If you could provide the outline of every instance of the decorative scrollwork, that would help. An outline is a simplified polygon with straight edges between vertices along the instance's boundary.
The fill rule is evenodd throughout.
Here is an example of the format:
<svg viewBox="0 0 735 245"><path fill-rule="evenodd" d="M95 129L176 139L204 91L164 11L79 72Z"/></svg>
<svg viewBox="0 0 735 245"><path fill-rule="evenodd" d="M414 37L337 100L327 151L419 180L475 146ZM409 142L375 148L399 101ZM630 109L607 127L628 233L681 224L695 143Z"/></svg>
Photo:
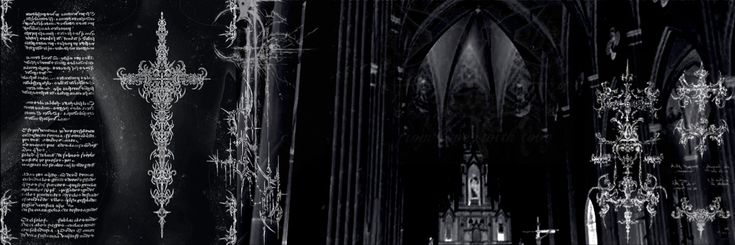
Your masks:
<svg viewBox="0 0 735 245"><path fill-rule="evenodd" d="M220 13L219 15L225 14L225 12L230 14L232 18L227 27L224 33L219 35L225 37L225 41L228 45L228 47L232 46L237 37L237 28L236 24L238 17L238 4L236 0L226 0L226 10Z"/></svg>
<svg viewBox="0 0 735 245"><path fill-rule="evenodd" d="M699 232L699 236L701 239L705 224L708 222L712 222L718 216L723 219L728 219L730 216L730 212L721 209L720 205L721 199L720 197L716 197L707 209L702 208L698 209L694 209L693 205L689 201L686 197L681 199L680 206L676 207L676 211L672 211L671 216L676 219L680 219L683 217L687 217L687 219L691 224L691 222L695 223Z"/></svg>
<svg viewBox="0 0 735 245"><path fill-rule="evenodd" d="M733 97L727 95L727 88L723 85L725 80L724 76L720 76L717 82L713 84L707 84L706 80L709 74L703 67L701 62L699 68L693 73L697 78L696 82L689 83L683 73L679 78L679 85L671 95L673 99L678 101L681 107L685 108L691 104L696 106L698 119L697 121L688 125L684 125L684 119L680 119L677 123L675 129L681 135L680 144L685 145L688 141L692 141L695 145L695 149L701 157L707 149L707 139L717 142L718 147L722 145L722 137L724 133L728 132L727 123L723 120L720 121L720 125L710 124L706 112L707 105L711 102L720 108L724 107L726 101Z"/></svg>
<svg viewBox="0 0 735 245"><path fill-rule="evenodd" d="M12 195L9 194L9 191L5 191L0 199L0 243L3 245L8 245L12 244L12 240L18 239L10 234L11 230L7 226L5 222L5 218L10 211L11 206L17 202L12 201Z"/></svg>
<svg viewBox="0 0 735 245"><path fill-rule="evenodd" d="M158 37L158 45L155 50L156 56L156 62L140 61L138 68L138 72L133 74L126 73L124 68L119 68L115 80L119 80L123 89L132 90L131 86L138 87L138 94L153 106L151 129L151 136L156 147L149 157L153 162L152 169L147 172L151 177L151 182L155 188L150 190L150 194L159 209L153 212L159 217L160 233L162 239L166 216L171 212L165 209L175 192L167 187L173 182L173 177L176 173L171 162L174 158L174 154L168 147L173 137L173 129L174 125L171 121L173 116L170 110L173 104L186 94L185 87L191 87L194 91L202 88L204 81L209 80L206 69L199 67L199 73L193 74L187 73L186 67L183 61L173 61L169 62L168 55L169 48L166 44L166 37L168 33L165 20L162 12L156 33Z"/></svg>
<svg viewBox="0 0 735 245"><path fill-rule="evenodd" d="M10 27L7 23L5 18L5 14L8 12L11 7L11 2L12 4L13 0L0 0L0 24L1 22L0 29L0 40L6 47L10 47L9 44L12 40L13 37L18 36L12 32Z"/></svg>
<svg viewBox="0 0 735 245"><path fill-rule="evenodd" d="M260 108L266 108L260 103L269 103L257 93L265 76L268 63L282 59L283 54L293 53L299 49L291 48L295 41L291 33L274 33L271 26L285 20L274 11L266 12L258 5L264 2L269 2L275 0L225 0L226 8L216 17L231 16L222 36L226 45L227 51L214 49L219 58L233 63L242 69L240 84L241 88L239 99L236 108L229 110L222 109L226 115L225 119L230 140L223 156L217 151L209 157L208 162L214 165L218 174L229 184L236 181L239 186L239 195L243 196L246 189L249 196L235 199L242 208L244 201L249 201L257 211L258 217L252 217L263 222L263 236L266 231L277 233L278 227L273 227L272 223L278 225L283 215L281 205L282 191L281 193L279 166L272 172L270 159L260 160L261 151L259 147L261 134L260 125L267 125L262 120L264 116ZM229 231L222 239L236 241L237 232Z"/></svg>
<svg viewBox="0 0 735 245"><path fill-rule="evenodd" d="M638 113L646 113L654 118L658 109L655 106L659 92L650 81L645 89L631 89L633 76L626 67L626 73L619 78L624 82L622 91L609 87L607 83L603 83L601 89L597 91L597 103L600 105L594 108L600 116L607 111L611 111L615 114L610 120L616 127L618 135L615 139L607 139L600 133L596 134L599 147L597 153L592 155L591 162L602 167L612 162L613 168L612 179L608 173L598 178L597 186L591 188L589 194L596 190L596 200L600 208L599 216L604 217L611 210L623 210L623 219L617 222L626 227L626 239L629 240L631 226L638 223L634 218L634 211L641 211L645 209L653 217L656 213L656 207L660 200L659 190L666 196L666 190L659 185L656 177L648 173L644 173L644 164L655 166L661 164L663 156L651 154L646 148L654 145L659 138L658 132L646 140L641 140L639 136L640 124L644 122L644 118ZM624 168L622 177L618 177L618 164ZM635 167L638 171L636 176L631 170ZM611 150L612 154L606 152L607 148Z"/></svg>
<svg viewBox="0 0 735 245"><path fill-rule="evenodd" d="M226 235L219 239L226 242L226 245L235 245L237 241L237 232L236 228L237 222L237 211L238 203L235 197L232 193L228 193L228 195L225 202L220 203L225 206L226 210L232 221Z"/></svg>

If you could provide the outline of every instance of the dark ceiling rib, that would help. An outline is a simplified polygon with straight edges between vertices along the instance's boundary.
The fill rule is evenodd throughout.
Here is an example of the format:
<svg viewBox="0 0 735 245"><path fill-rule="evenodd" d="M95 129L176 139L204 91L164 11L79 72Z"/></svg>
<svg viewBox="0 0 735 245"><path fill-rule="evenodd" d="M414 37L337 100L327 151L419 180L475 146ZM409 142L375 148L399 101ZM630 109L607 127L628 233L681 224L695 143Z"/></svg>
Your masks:
<svg viewBox="0 0 735 245"><path fill-rule="evenodd" d="M493 32L489 23L493 23L500 33L510 39L497 22L490 15L487 11L483 11L481 16L483 20L478 23L482 23L480 28L482 37L485 39L485 48L483 51L485 57L489 57L485 61L484 66L488 84L491 89L490 96L494 96L490 101L494 104L488 107L495 110L496 119L502 131L502 107L504 103L504 99L498 99L504 97L504 94L505 88L498 90L496 84L504 82L496 80L493 68L495 61L493 53L496 52L493 48L492 38ZM515 44L511 39L511 46L515 49Z"/></svg>
<svg viewBox="0 0 735 245"><path fill-rule="evenodd" d="M496 91L495 87L490 85L495 83L495 77L492 66L493 66L492 52L494 52L492 49L492 30L490 30L490 25L487 23L496 23L490 17L485 15L481 15L479 23L481 23L480 28L480 34L484 40L485 44L484 43L483 55L490 58L485 60L484 64L485 71L487 78L488 87L491 89L490 94L497 97L498 91ZM500 27L497 28L500 29Z"/></svg>
<svg viewBox="0 0 735 245"><path fill-rule="evenodd" d="M585 11L581 0L561 0L562 4L569 10L574 13L573 15L582 26L587 37L592 38L592 28L589 23L590 19L588 15Z"/></svg>
<svg viewBox="0 0 735 245"><path fill-rule="evenodd" d="M441 107L446 107L446 100L449 95L449 91L451 87L451 83L457 62L460 57L462 53L462 46L466 41L469 33L473 24L475 24L477 18L477 14L473 13L469 18L470 18L465 27L455 48L453 58L452 56L452 61L450 64L450 68L445 85L444 91L441 91L443 95L442 95L444 99L444 103ZM442 108L442 113L444 112L444 108Z"/></svg>

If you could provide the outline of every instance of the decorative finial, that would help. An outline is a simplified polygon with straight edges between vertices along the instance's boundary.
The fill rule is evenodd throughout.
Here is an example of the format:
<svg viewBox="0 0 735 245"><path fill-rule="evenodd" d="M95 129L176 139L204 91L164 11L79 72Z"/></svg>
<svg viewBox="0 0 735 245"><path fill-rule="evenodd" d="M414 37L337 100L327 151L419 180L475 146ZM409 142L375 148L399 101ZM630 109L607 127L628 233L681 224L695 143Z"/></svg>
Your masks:
<svg viewBox="0 0 735 245"><path fill-rule="evenodd" d="M621 80L623 80L625 82L629 82L633 80L633 76L634 75L630 74L629 67L629 60L626 60L626 71L624 75L621 75Z"/></svg>
<svg viewBox="0 0 735 245"><path fill-rule="evenodd" d="M699 67L694 73L694 74L698 79L698 81L697 82L701 84L706 84L706 82L705 80L709 74L704 68L704 66L703 62L700 61Z"/></svg>
<svg viewBox="0 0 735 245"><path fill-rule="evenodd" d="M158 37L158 45L155 50L157 57L156 61L160 64L168 64L168 48L166 44L166 39L168 32L166 26L166 22L163 15L163 12L161 12L161 16L158 22L158 28L156 34Z"/></svg>

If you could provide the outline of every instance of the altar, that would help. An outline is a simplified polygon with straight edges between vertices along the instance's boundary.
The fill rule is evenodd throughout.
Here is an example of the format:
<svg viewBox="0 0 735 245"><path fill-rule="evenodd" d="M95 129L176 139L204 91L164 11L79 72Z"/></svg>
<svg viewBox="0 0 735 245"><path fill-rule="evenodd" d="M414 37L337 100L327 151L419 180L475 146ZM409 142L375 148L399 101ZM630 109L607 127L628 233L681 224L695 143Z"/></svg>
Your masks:
<svg viewBox="0 0 735 245"><path fill-rule="evenodd" d="M487 170L488 166L478 148L477 143L465 143L463 158L461 165L461 177L462 191L458 198L448 198L449 204L447 209L439 213L439 232L437 236L438 244L512 244L511 229L511 214L503 209L502 197L498 194L489 191Z"/></svg>

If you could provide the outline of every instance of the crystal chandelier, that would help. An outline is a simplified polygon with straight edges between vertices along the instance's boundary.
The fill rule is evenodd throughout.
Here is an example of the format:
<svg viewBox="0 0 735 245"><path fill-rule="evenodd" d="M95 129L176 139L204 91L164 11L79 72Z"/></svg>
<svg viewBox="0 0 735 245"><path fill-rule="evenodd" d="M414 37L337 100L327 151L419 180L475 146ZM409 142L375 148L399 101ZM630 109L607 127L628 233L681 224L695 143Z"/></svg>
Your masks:
<svg viewBox="0 0 735 245"><path fill-rule="evenodd" d="M677 122L675 129L681 136L680 144L684 145L691 140L694 142L696 151L702 156L707 149L706 140L709 139L715 141L719 147L722 145L722 135L729 131L725 120L720 120L720 125L710 124L706 114L706 109L707 105L710 101L720 108L724 107L725 101L733 97L727 95L727 89L723 86L724 78L722 75L715 84L707 84L706 79L709 73L703 69L703 64L700 63L699 69L693 73L698 78L695 82L689 83L683 73L679 78L680 86L676 88L672 96L673 99L678 101L681 107L684 108L691 104L697 107L697 115L699 119L695 122L685 127L683 118Z"/></svg>
<svg viewBox="0 0 735 245"><path fill-rule="evenodd" d="M597 102L599 106L594 108L600 117L608 111L614 113L610 121L616 126L617 137L613 139L607 139L600 133L595 134L598 142L598 152L591 157L591 162L601 167L613 165L612 177L607 173L598 178L597 186L591 188L589 192L597 191L596 200L601 209L599 213L602 218L611 210L623 210L623 220L617 220L619 224L625 225L626 233L626 240L630 239L630 226L639 222L633 218L634 212L641 212L644 208L651 216L655 216L656 212L655 208L659 202L659 190L666 194L665 189L659 185L656 177L648 173L644 173L644 165L658 166L662 160L662 155L649 154L650 148L659 138L659 133L654 133L650 139L641 140L638 134L640 125L645 119L639 114L647 114L654 118L657 110L655 106L659 92L650 81L645 89L631 89L631 82L634 78L626 67L626 73L619 78L624 82L622 90L611 88L607 83L603 83L597 93ZM618 166L622 167L622 173L619 173ZM606 152L610 149L612 154Z"/></svg>
<svg viewBox="0 0 735 245"><path fill-rule="evenodd" d="M695 210L686 197L681 199L680 207L676 207L676 210L671 213L671 216L676 219L680 219L685 216L689 222L695 222L701 239L705 224L708 222L712 222L718 216L723 219L726 219L730 217L729 211L725 211L721 209L720 205L721 197L716 197L707 209L701 208Z"/></svg>

